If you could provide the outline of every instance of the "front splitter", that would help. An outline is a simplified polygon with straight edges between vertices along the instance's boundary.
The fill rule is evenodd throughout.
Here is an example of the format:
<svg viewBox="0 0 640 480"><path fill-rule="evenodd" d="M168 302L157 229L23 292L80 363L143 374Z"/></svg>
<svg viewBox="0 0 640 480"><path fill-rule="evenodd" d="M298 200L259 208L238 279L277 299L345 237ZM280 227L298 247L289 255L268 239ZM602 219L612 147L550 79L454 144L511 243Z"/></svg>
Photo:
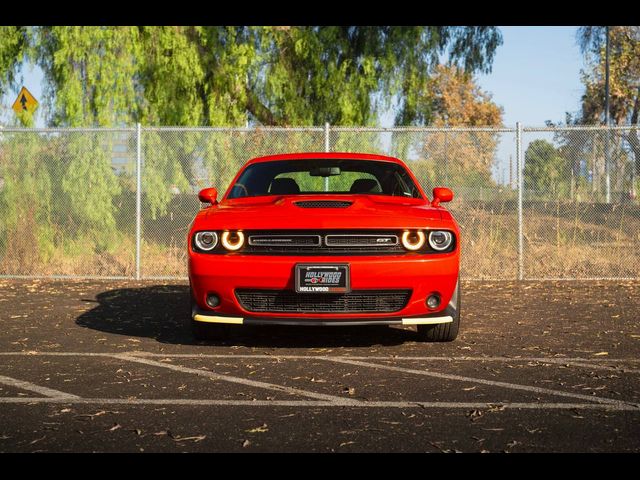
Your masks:
<svg viewBox="0 0 640 480"><path fill-rule="evenodd" d="M290 318L279 318L275 317L265 318L239 317L214 315L198 310L194 310L192 317L195 321L206 323L246 325L279 325L302 326L348 326L371 325L415 325L438 324L449 323L453 321L453 317L448 315L442 316L410 317L406 318L398 317L393 317L380 319L362 318L336 319L328 319L306 318L302 319Z"/></svg>

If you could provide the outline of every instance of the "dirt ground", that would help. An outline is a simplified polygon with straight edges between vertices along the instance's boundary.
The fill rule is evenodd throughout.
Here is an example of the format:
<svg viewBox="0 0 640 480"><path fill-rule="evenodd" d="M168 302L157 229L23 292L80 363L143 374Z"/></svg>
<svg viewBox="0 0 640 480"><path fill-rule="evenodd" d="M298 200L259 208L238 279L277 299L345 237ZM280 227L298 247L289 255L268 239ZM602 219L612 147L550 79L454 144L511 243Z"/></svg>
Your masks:
<svg viewBox="0 0 640 480"><path fill-rule="evenodd" d="M419 343L411 327L241 327L225 342L195 342L185 326L189 313L188 285L181 283L25 280L0 280L0 452L58 451L363 452L640 452L640 282L467 282L463 284L461 333L454 343Z"/></svg>

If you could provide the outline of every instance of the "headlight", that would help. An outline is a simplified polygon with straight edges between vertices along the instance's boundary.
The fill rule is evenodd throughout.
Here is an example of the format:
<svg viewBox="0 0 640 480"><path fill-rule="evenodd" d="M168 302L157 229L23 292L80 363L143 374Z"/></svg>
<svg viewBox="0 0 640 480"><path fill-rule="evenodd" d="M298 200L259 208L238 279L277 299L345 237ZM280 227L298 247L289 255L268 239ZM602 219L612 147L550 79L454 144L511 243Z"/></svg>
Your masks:
<svg viewBox="0 0 640 480"><path fill-rule="evenodd" d="M203 251L209 251L213 250L216 246L218 242L218 236L216 232L208 231L203 231L195 234L194 242L197 248Z"/></svg>
<svg viewBox="0 0 640 480"><path fill-rule="evenodd" d="M242 231L232 232L226 231L222 233L221 242L226 249L230 251L237 251L243 246L245 238Z"/></svg>
<svg viewBox="0 0 640 480"><path fill-rule="evenodd" d="M418 250L424 246L426 240L425 235L422 231L418 230L419 231L405 231L402 235L401 240L403 245L407 250L414 251Z"/></svg>
<svg viewBox="0 0 640 480"><path fill-rule="evenodd" d="M452 233L448 231L439 230L435 230L430 232L428 238L429 244L434 250L439 251L443 251L448 249L451 245L453 241L453 237Z"/></svg>

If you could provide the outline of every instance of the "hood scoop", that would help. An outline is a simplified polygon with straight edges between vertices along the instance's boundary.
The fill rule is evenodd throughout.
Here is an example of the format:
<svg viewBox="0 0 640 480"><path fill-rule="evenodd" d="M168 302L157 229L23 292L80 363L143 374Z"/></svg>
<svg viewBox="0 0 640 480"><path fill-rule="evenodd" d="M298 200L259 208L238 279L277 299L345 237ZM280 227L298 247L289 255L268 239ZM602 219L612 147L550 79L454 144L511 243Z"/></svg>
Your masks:
<svg viewBox="0 0 640 480"><path fill-rule="evenodd" d="M350 201L343 201L321 200L311 200L309 201L299 201L293 202L297 207L304 208L346 208L352 205L354 203Z"/></svg>

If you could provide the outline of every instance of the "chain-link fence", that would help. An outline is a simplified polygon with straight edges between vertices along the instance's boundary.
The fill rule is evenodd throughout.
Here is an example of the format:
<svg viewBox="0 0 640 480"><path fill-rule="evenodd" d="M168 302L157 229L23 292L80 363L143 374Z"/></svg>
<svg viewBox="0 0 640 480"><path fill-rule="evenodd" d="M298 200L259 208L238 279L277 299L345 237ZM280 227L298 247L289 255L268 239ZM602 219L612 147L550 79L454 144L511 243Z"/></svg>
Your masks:
<svg viewBox="0 0 640 480"><path fill-rule="evenodd" d="M455 199L449 206L462 228L462 275L468 279L552 279L640 278L640 206L636 197L640 167L640 138L636 127L494 128L349 128L328 126L313 128L188 128L148 127L109 129L0 129L0 277L55 277L173 279L186 278L186 234L200 204L195 193L206 186L214 186L222 194L239 168L250 158L267 154L308 151L335 151L381 153L404 158L427 191L439 184L454 189Z"/></svg>

